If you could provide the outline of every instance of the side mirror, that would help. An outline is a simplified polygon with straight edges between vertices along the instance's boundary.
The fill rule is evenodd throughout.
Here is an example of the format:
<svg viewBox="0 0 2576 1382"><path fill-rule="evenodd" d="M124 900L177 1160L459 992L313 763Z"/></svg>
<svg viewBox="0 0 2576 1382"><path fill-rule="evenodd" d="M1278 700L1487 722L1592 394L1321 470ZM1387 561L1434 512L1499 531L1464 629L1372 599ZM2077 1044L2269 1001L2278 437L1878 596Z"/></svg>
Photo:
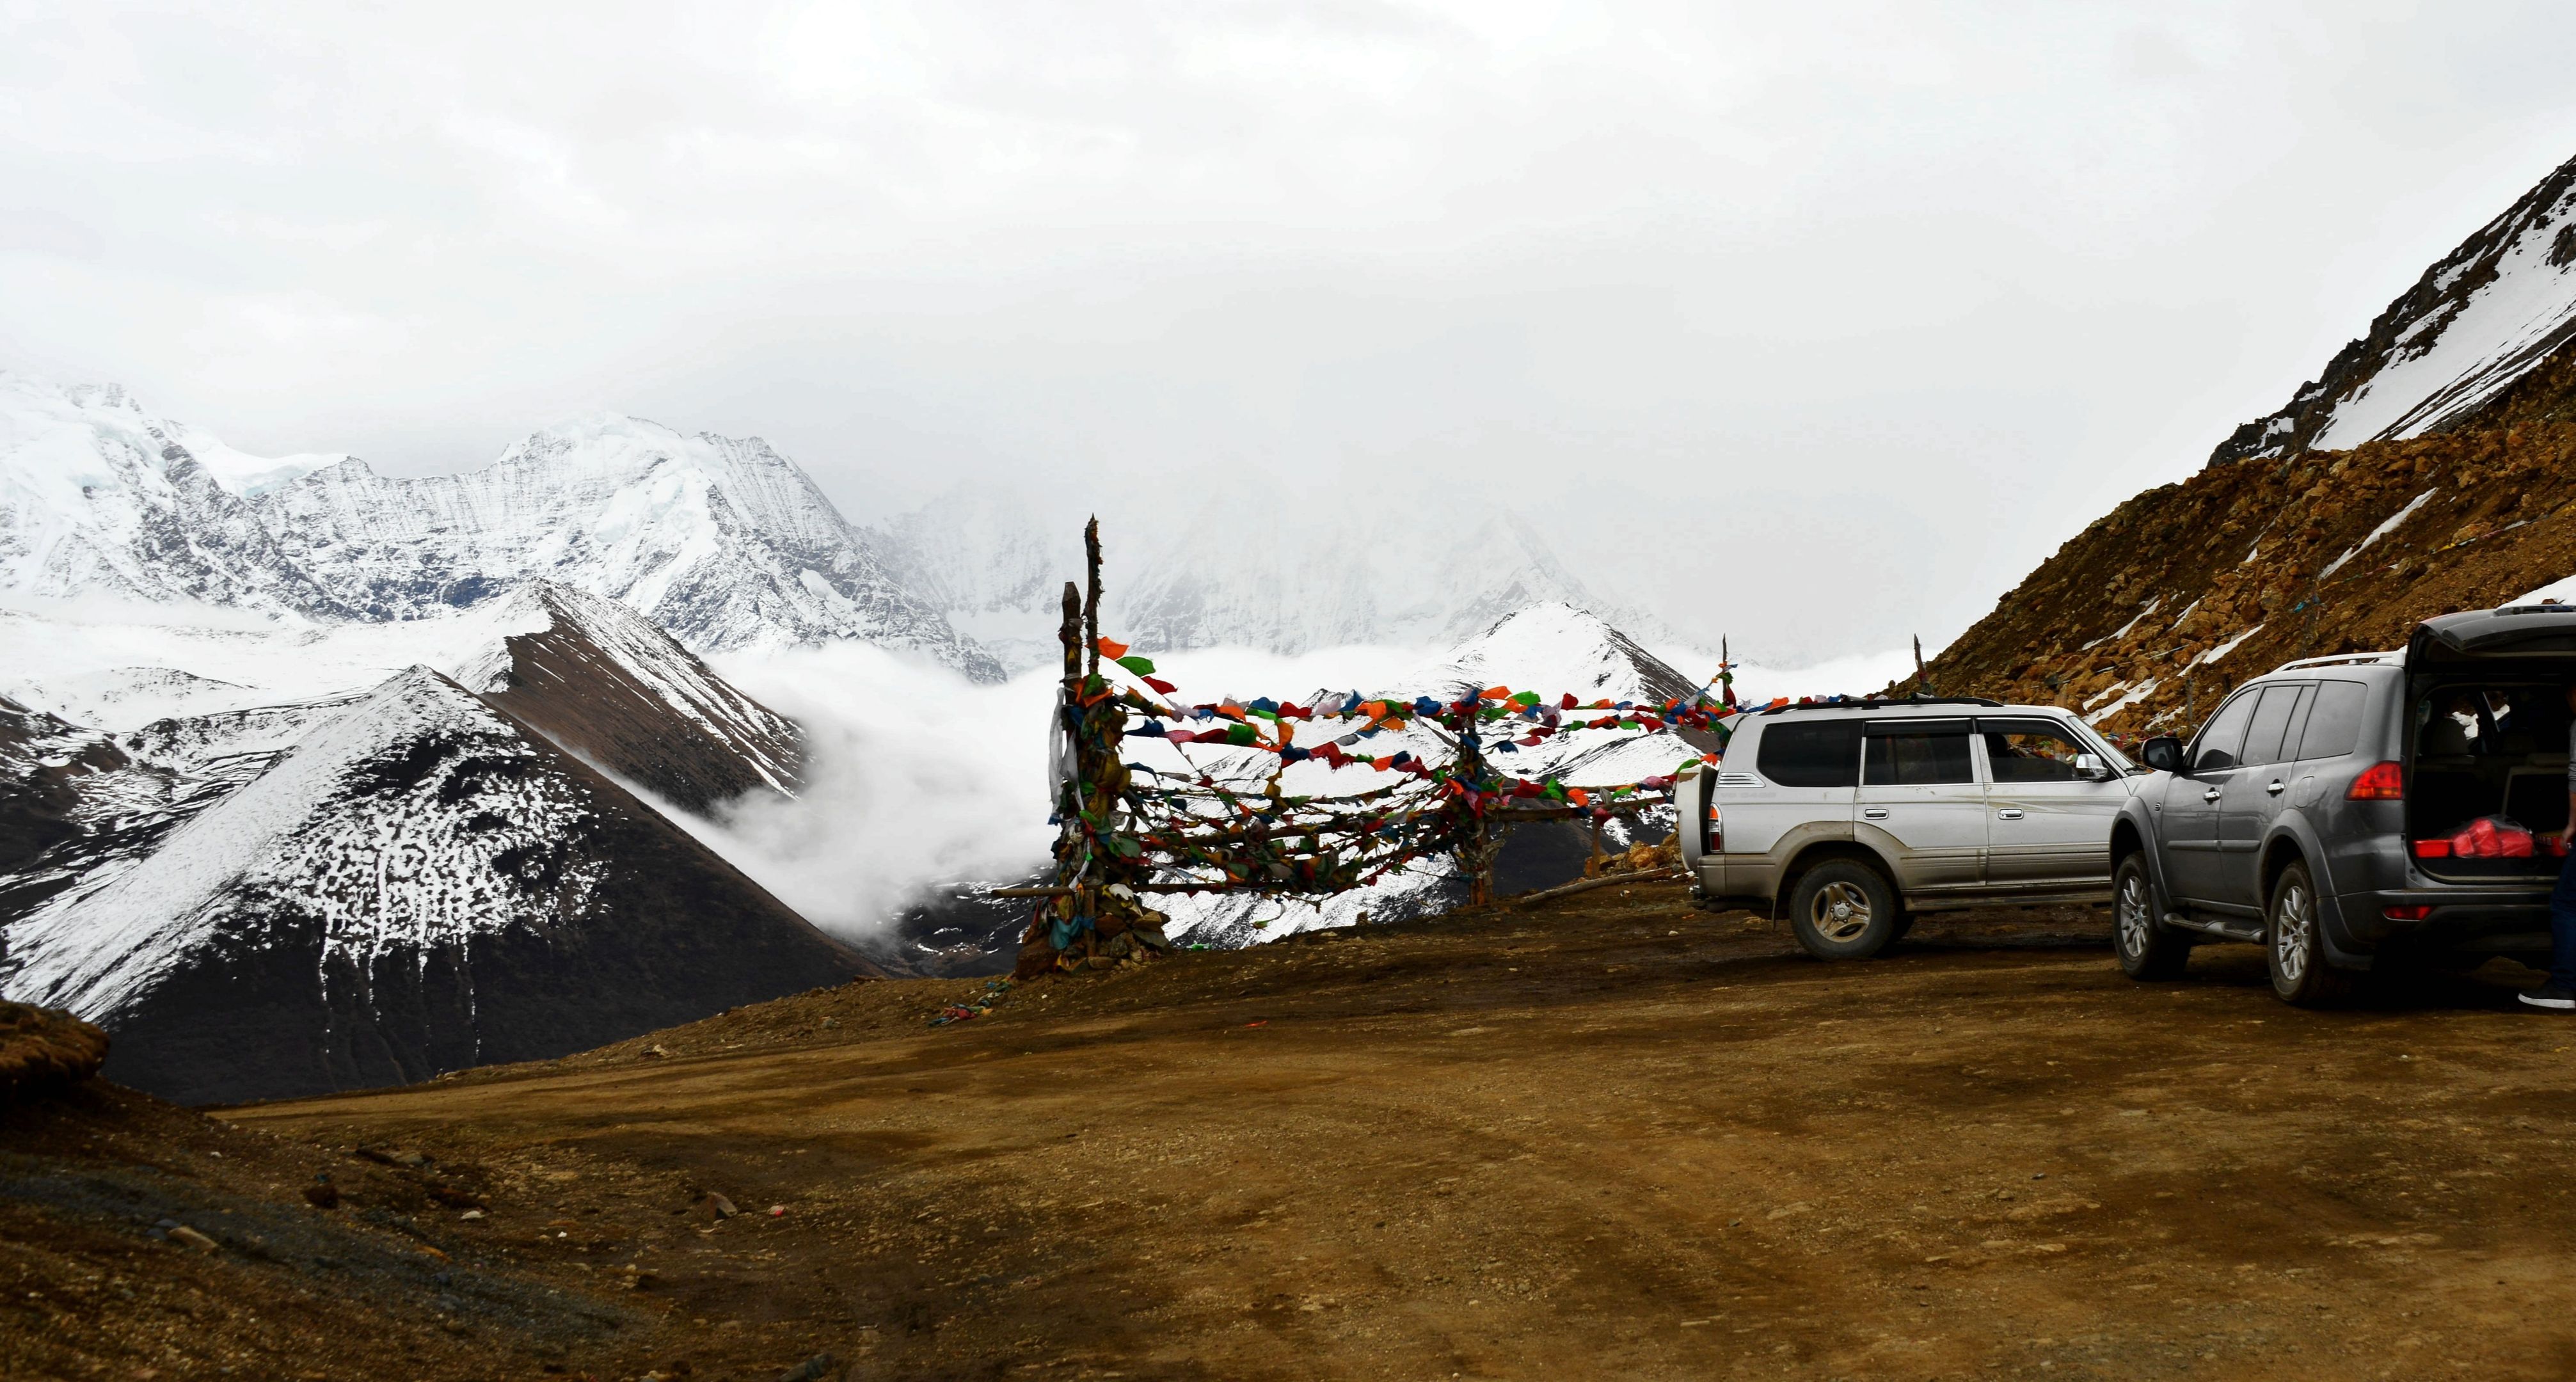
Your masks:
<svg viewBox="0 0 2576 1382"><path fill-rule="evenodd" d="M2090 752L2079 752L2074 761L2075 771L2078 777L2096 782L2108 780L2111 774L2101 757Z"/></svg>
<svg viewBox="0 0 2576 1382"><path fill-rule="evenodd" d="M2185 771L2182 742L2176 737L2167 735L2150 738L2141 746L2141 757L2148 766L2157 770L2180 774Z"/></svg>

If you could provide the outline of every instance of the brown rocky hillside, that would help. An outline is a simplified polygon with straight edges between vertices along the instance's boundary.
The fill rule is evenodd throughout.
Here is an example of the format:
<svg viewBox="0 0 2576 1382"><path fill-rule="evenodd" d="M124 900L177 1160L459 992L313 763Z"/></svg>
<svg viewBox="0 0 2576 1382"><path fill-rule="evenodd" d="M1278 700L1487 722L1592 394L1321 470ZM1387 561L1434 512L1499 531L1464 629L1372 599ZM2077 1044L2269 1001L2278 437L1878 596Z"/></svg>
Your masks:
<svg viewBox="0 0 2576 1382"><path fill-rule="evenodd" d="M2565 347L2485 406L2438 433L2338 450L2215 462L2189 480L2139 494L2065 544L1926 669L1935 690L2077 706L2109 730L2134 734L2184 730L2234 684L2296 657L2400 647L2417 621L2441 613L2493 605L2576 575L2576 347ZM1922 689L1918 678L1894 686L1899 695Z"/></svg>

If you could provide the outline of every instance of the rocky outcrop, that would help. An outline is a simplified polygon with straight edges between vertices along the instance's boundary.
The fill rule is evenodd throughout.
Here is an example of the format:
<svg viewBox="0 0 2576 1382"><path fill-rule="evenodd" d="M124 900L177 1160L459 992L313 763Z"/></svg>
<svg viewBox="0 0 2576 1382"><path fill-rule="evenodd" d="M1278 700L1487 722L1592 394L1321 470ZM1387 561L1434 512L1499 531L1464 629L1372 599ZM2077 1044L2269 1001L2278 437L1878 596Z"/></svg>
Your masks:
<svg viewBox="0 0 2576 1382"><path fill-rule="evenodd" d="M68 1013L11 1002L0 1002L0 1106L45 1096L96 1075L110 1050L109 1038L103 1030Z"/></svg>
<svg viewBox="0 0 2576 1382"><path fill-rule="evenodd" d="M2439 613L2493 606L2576 575L2576 499L2565 480L2576 468L2576 347L2567 348L2450 430L2334 451L2214 465L2186 481L2139 494L2071 540L1929 665L1934 690L2073 705L2112 730L2187 730L2234 683L2296 657L2401 647L2416 622Z"/></svg>

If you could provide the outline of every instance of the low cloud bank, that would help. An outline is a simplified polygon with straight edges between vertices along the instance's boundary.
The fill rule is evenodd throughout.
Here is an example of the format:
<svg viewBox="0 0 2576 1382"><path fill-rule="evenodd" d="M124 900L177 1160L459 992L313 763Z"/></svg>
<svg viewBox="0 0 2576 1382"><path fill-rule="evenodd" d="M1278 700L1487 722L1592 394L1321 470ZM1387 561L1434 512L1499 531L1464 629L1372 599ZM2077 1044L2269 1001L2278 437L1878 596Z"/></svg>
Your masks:
<svg viewBox="0 0 2576 1382"><path fill-rule="evenodd" d="M804 726L809 753L806 789L794 800L746 800L710 819L678 817L695 836L813 922L844 937L871 936L924 889L961 880L1010 880L1046 866L1055 832L1047 823L1045 748L1056 674L1034 669L997 686L972 684L953 672L860 643L712 659L720 676ZM1363 688L1394 679L1431 656L1424 648L1354 647L1287 656L1246 649L1206 649L1157 658L1187 701L1262 695L1302 698L1318 687Z"/></svg>

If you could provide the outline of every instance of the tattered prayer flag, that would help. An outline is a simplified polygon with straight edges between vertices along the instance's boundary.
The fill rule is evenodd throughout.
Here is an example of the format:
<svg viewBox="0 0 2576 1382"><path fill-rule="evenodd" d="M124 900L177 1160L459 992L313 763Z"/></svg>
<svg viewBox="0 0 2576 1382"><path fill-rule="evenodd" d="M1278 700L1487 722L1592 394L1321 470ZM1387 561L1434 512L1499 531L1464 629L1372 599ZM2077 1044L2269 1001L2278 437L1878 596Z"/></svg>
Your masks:
<svg viewBox="0 0 2576 1382"><path fill-rule="evenodd" d="M1133 656L1113 655L1113 660L1120 666L1139 677L1150 675L1157 670L1155 665L1151 660L1140 655Z"/></svg>
<svg viewBox="0 0 2576 1382"><path fill-rule="evenodd" d="M1147 685L1159 693L1168 696L1174 694L1177 689L1175 685L1150 675L1143 675L1142 678Z"/></svg>
<svg viewBox="0 0 2576 1382"><path fill-rule="evenodd" d="M1511 691L1508 686L1495 686L1484 689L1481 693L1482 699L1502 700L1510 697Z"/></svg>
<svg viewBox="0 0 2576 1382"><path fill-rule="evenodd" d="M1582 788L1572 788L1566 790L1566 797L1574 805L1580 807L1590 807L1590 795Z"/></svg>
<svg viewBox="0 0 2576 1382"><path fill-rule="evenodd" d="M1575 697L1569 692L1562 696L1558 709L1563 710L1572 710L1578 708L1578 703Z"/></svg>
<svg viewBox="0 0 2576 1382"><path fill-rule="evenodd" d="M1225 741L1231 745L1248 746L1258 742L1258 732L1248 724L1238 723L1228 727L1225 733Z"/></svg>
<svg viewBox="0 0 2576 1382"><path fill-rule="evenodd" d="M1116 642L1103 636L1097 640L1096 647L1102 655L1114 660L1122 658L1129 652L1129 645Z"/></svg>

